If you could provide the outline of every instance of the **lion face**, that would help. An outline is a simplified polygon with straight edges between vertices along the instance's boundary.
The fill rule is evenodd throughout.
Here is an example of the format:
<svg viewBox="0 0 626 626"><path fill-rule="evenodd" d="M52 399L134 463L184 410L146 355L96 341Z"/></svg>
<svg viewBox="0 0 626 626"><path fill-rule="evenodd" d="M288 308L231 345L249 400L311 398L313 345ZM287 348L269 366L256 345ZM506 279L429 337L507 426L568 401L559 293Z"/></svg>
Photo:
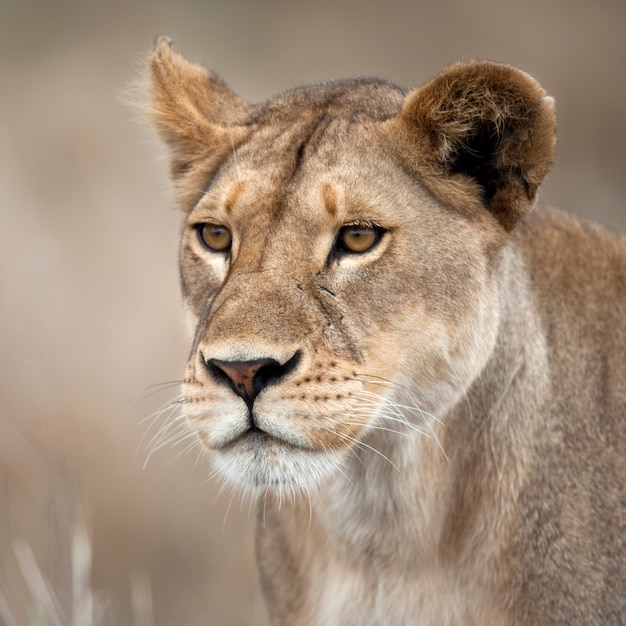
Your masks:
<svg viewBox="0 0 626 626"><path fill-rule="evenodd" d="M468 175L456 172L452 183L463 210L416 172L421 166L407 147L407 95L381 81L356 81L302 88L254 108L242 103L217 79L173 53L166 42L159 43L152 62L154 120L172 151L172 173L186 216L180 255L183 295L194 337L183 388L186 416L227 481L253 493L295 494L315 487L364 450L379 450L382 440L425 430L456 401L479 373L493 349L498 325L498 290L494 269L507 230L505 221L486 210L474 209L483 193ZM206 93L198 94L200 78Z"/></svg>
<svg viewBox="0 0 626 626"><path fill-rule="evenodd" d="M390 401L415 403L415 425L425 427L430 412L438 412L455 400L457 392L476 374L485 356L478 345L491 345L497 322L491 309L471 300L480 292L488 302L492 288L478 242L459 217L443 209L394 165L385 162L381 149L368 138L373 129L339 121L328 125L315 153L305 157L294 176L292 160L283 158L293 144L293 130L279 128L284 143L276 144L271 135L252 139L234 154L188 216L182 245L181 264L185 299L195 333L194 347L188 364L184 392L188 402L187 416L226 477L245 487L302 489L328 475L340 461L379 427L404 432L409 428L384 410ZM478 260L469 261L453 252L461 247L473 248ZM331 153L339 142L344 152L333 159Z"/></svg>

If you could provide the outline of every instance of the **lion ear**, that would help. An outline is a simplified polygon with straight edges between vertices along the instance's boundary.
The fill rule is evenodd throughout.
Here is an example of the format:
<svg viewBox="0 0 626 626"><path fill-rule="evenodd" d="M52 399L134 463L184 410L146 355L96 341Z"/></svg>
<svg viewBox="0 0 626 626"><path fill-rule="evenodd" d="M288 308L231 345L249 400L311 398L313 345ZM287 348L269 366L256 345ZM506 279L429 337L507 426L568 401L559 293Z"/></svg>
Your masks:
<svg viewBox="0 0 626 626"><path fill-rule="evenodd" d="M197 200L216 169L248 132L243 125L251 107L237 96L221 79L201 66L191 63L172 50L171 41L166 37L158 37L149 61L149 113L159 135L169 148L172 178L174 182L178 199L184 209L190 209Z"/></svg>
<svg viewBox="0 0 626 626"><path fill-rule="evenodd" d="M508 232L512 230L519 219L533 207L538 187L551 165L555 147L555 121L554 102L534 79L513 67L487 62L472 62L453 65L424 86L409 94L395 126L400 128L405 155L410 163L430 189L444 201L462 210L473 211L486 207Z"/></svg>

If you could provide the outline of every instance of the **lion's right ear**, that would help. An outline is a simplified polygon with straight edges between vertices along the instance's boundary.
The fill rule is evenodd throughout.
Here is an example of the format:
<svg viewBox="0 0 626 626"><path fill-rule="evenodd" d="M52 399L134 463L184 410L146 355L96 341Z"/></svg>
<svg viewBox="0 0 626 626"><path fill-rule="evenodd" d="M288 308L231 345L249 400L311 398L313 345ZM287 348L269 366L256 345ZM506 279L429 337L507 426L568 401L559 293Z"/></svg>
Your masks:
<svg viewBox="0 0 626 626"><path fill-rule="evenodd" d="M555 147L555 123L554 102L537 82L525 73L509 66L487 62L471 62L453 65L425 85L409 94L399 117L391 122L392 133L408 164L435 195L448 204L468 214L479 215L486 209L508 233L532 207L538 188L551 164Z"/></svg>
<svg viewBox="0 0 626 626"><path fill-rule="evenodd" d="M172 50L171 41L166 37L158 37L149 61L149 112L158 133L169 148L172 178L174 182L178 201L185 210L190 210L200 197L204 188L219 165L249 132L243 125L251 107L230 90L222 80L204 68L188 61Z"/></svg>

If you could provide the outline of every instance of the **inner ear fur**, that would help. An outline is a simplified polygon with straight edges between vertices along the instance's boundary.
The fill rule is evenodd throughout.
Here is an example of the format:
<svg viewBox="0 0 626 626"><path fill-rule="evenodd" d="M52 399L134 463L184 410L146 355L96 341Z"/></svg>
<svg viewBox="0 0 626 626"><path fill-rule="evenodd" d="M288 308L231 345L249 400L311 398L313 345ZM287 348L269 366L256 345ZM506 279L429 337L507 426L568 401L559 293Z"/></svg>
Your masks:
<svg viewBox="0 0 626 626"><path fill-rule="evenodd" d="M171 171L178 201L184 209L189 210L197 202L204 188L219 165L249 132L244 123L252 107L237 96L220 78L203 67L192 63L173 51L169 37L158 37L148 64L149 76L149 112L153 123L159 135L169 148Z"/></svg>
<svg viewBox="0 0 626 626"><path fill-rule="evenodd" d="M433 193L445 202L461 210L474 213L488 208L506 231L512 230L519 219L533 207L538 188L552 163L555 146L555 121L554 102L537 82L527 74L510 66L486 62L471 62L453 65L422 87L409 94L396 125L396 132L400 131L404 157Z"/></svg>

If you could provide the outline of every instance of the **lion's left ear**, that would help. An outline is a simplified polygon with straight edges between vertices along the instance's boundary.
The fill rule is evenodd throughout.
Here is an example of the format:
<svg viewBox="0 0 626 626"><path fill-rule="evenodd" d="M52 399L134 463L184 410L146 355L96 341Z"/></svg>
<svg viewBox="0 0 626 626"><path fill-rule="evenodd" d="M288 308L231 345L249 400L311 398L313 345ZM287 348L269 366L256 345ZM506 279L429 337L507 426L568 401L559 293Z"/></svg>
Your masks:
<svg viewBox="0 0 626 626"><path fill-rule="evenodd" d="M238 97L219 77L202 67L188 61L172 50L171 43L167 37L158 37L149 62L149 114L160 136L169 148L172 178L175 186L177 198L183 209L190 210L219 166L249 132L245 125L245 120L252 107Z"/></svg>
<svg viewBox="0 0 626 626"><path fill-rule="evenodd" d="M496 217L506 231L511 231L519 219L533 207L538 187L551 165L555 147L555 121L554 102L534 79L514 67L486 62L454 64L424 86L409 94L399 117L394 120L394 132L410 165L431 190L444 201L462 210L473 212L484 206Z"/></svg>

